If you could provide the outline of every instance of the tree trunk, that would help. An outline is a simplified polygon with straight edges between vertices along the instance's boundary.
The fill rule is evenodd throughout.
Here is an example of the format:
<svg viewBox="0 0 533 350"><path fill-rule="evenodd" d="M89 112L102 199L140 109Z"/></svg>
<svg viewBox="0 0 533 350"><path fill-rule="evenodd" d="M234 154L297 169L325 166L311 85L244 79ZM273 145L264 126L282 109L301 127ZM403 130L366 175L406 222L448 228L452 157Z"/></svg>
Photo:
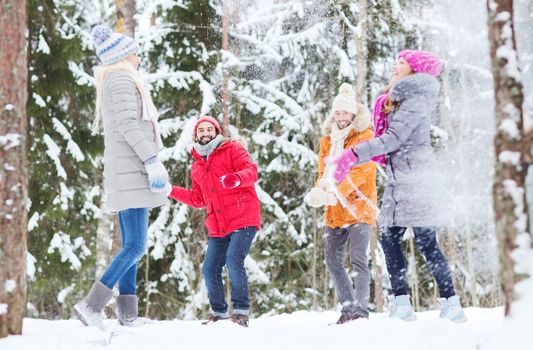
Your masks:
<svg viewBox="0 0 533 350"><path fill-rule="evenodd" d="M453 118L451 108L446 104L444 104L442 109L440 109L441 121L445 121L446 130L449 136L449 144L450 146L449 153L453 160L457 159L462 160L463 154L459 152L457 144L461 137L455 138L456 133L453 127ZM456 240L454 228L450 226L446 227L447 237L447 249L446 249L450 267L452 280L454 286L458 287L457 278L457 255L455 239ZM451 99L450 93L451 89L450 84L450 65L446 65L445 69L441 75L442 79L442 88L444 100ZM460 167L460 172L462 172L464 168ZM462 166L463 162L458 163Z"/></svg>
<svg viewBox="0 0 533 350"><path fill-rule="evenodd" d="M27 191L28 187L26 137L27 67L27 59L25 34L27 29L26 2L18 0L0 0L0 29L3 33L0 37L0 190L0 226L2 230L0 237L0 303L0 338L12 334L21 334L23 318L26 312L26 274L27 228Z"/></svg>
<svg viewBox="0 0 533 350"><path fill-rule="evenodd" d="M357 71L356 82L356 90L355 88L357 102L366 105L368 101L367 90L366 88L368 67L368 47L367 43L368 37L367 33L368 29L367 0L359 0L359 6L358 23L357 27L358 31L355 36L356 54L356 67Z"/></svg>
<svg viewBox="0 0 533 350"><path fill-rule="evenodd" d="M459 287L457 275L457 254L455 237L456 237L453 227L450 226L446 227L447 239L447 249L446 249L450 265L451 274L452 282L455 287L456 291L459 295Z"/></svg>
<svg viewBox="0 0 533 350"><path fill-rule="evenodd" d="M314 223L313 228L313 234L312 232L313 238L312 259L311 264L312 288L313 292L312 299L312 311L317 310L317 303L318 285L317 276L318 242L318 228ZM317 217L317 210L312 210L312 215L313 221L311 222L317 223L319 219Z"/></svg>
<svg viewBox="0 0 533 350"><path fill-rule="evenodd" d="M116 30L121 33L125 34L133 38L135 37L136 22L134 16L136 13L136 0L115 0L117 15Z"/></svg>
<svg viewBox="0 0 533 350"><path fill-rule="evenodd" d="M111 234L114 233L114 228L113 219L111 215L104 212L103 204L101 209L102 213L100 220L99 219L96 234L96 278L98 278L104 273L106 268L110 261L112 244L113 242ZM120 241L118 243L120 246Z"/></svg>
<svg viewBox="0 0 533 350"><path fill-rule="evenodd" d="M377 241L378 232L377 234L377 228L373 227L371 231L370 242L370 252L373 270L374 270L374 302L376 306L376 312L383 312L384 308L384 301L382 281L382 270L381 266L377 262L377 256L379 253Z"/></svg>
<svg viewBox="0 0 533 350"><path fill-rule="evenodd" d="M509 315L514 295L514 286L517 280L514 270L514 263L510 253L516 248L516 236L526 232L527 226L527 205L525 198L524 186L527 166L524 161L524 154L528 152L531 145L523 145L523 87L520 81L520 74L517 55L513 20L513 0L487 0L490 52L495 93L495 110L496 132L494 142L496 159L493 192L493 202L495 217L496 230L500 247L501 277L502 288L505 301L505 316Z"/></svg>
<svg viewBox="0 0 533 350"><path fill-rule="evenodd" d="M223 119L222 124L222 134L226 137L228 134L229 120L229 113L228 109L229 101L229 87L227 67L223 67L223 83L221 96L222 110ZM222 19L222 51L229 51L229 22L228 5L226 0L222 0L222 8L223 12Z"/></svg>
<svg viewBox="0 0 533 350"><path fill-rule="evenodd" d="M470 291L471 297L471 306L478 307L479 305L479 301L477 293L477 274L475 268L475 261L473 251L474 243L472 239L472 234L470 218L470 213L465 211L465 233L466 239L467 257L468 269L470 277L470 284L468 287Z"/></svg>
<svg viewBox="0 0 533 350"><path fill-rule="evenodd" d="M472 232L471 215L472 210L467 207L467 210L463 210L464 218L465 231L467 254L468 269L470 277L470 286L465 286L465 288L469 288L472 302L471 306L478 307L479 305L479 299L477 293L477 273L475 267L475 260L473 252L474 244L472 237L473 236ZM471 99L469 95L467 95L466 88L463 88L465 91L462 95L462 102L464 105L464 112L461 119L459 130L459 135L458 142L460 165L461 173L468 171L468 164L465 166L464 154L466 153L465 141L470 133L471 129L469 125L464 125L470 120L469 116L473 114L473 109L471 105ZM465 87L466 85L464 72L461 66L460 73L460 80L461 86ZM467 177L463 177L463 180L466 181ZM465 188L469 183L465 183Z"/></svg>
<svg viewBox="0 0 533 350"><path fill-rule="evenodd" d="M411 297L413 309L416 311L420 311L420 299L419 282L417 272L417 268L415 247L414 234L411 227L407 229L408 238L408 242L410 255L409 259L408 272L412 279L412 288L411 286L412 294L412 299Z"/></svg>

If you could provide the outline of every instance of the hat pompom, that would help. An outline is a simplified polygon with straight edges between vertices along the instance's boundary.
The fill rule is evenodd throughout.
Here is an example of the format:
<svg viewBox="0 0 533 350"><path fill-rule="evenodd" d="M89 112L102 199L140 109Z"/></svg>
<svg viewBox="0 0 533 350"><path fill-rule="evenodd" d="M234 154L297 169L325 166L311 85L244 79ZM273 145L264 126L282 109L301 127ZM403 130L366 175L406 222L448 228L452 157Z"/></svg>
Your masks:
<svg viewBox="0 0 533 350"><path fill-rule="evenodd" d="M93 41L95 45L99 45L101 44L110 37L112 33L110 29L106 26L102 25L97 25L99 26L94 27L92 31L92 35Z"/></svg>
<svg viewBox="0 0 533 350"><path fill-rule="evenodd" d="M353 95L354 93L353 89L351 85L347 83L343 83L340 87L339 90L339 94L346 95Z"/></svg>

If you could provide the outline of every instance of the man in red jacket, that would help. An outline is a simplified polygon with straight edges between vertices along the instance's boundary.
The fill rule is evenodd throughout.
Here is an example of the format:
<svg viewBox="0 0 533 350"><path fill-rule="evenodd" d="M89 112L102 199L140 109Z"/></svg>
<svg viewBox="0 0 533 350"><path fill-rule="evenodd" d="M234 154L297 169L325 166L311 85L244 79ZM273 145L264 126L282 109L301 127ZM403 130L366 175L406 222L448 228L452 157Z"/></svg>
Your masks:
<svg viewBox="0 0 533 350"><path fill-rule="evenodd" d="M223 138L218 122L213 117L205 116L198 120L194 127L193 136L195 143L191 152L194 159L191 169L192 190L173 185L170 197L185 204L198 208L206 208L207 214L205 222L209 235L207 252L202 271L205 280L213 316L206 323L228 318L228 306L225 300L222 273L223 266L227 265L229 277L232 287L231 298L233 305L232 321L246 327L248 326L249 302L247 276L244 264L245 258L248 254L256 232L260 227L260 204L254 186L258 178L257 167L251 160L250 156L243 146L236 142Z"/></svg>

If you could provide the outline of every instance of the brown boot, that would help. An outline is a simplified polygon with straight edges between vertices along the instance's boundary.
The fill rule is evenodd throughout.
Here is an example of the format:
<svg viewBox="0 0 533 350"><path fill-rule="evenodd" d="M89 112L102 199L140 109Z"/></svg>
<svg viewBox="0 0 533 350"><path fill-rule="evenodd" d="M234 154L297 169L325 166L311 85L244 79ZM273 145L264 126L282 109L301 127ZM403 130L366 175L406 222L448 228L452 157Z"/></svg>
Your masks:
<svg viewBox="0 0 533 350"><path fill-rule="evenodd" d="M227 320L228 318L229 317L225 317L214 315L213 315L207 320L202 322L202 325L207 325L207 324L223 320Z"/></svg>
<svg viewBox="0 0 533 350"><path fill-rule="evenodd" d="M355 314L342 314L338 321L337 320L336 324L343 324L352 321L362 318L363 318L362 316Z"/></svg>
<svg viewBox="0 0 533 350"><path fill-rule="evenodd" d="M248 315L238 314L233 314L231 317L231 321L239 325L244 327L248 327L249 325L249 317Z"/></svg>

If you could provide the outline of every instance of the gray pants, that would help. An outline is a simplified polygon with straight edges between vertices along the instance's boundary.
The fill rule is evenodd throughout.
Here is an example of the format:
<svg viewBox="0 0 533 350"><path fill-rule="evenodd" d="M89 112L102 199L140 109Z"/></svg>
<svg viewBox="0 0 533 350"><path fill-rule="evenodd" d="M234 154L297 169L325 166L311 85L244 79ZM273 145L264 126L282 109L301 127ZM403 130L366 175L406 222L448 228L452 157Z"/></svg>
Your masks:
<svg viewBox="0 0 533 350"><path fill-rule="evenodd" d="M370 225L366 224L357 224L342 228L326 228L324 236L324 251L327 268L332 277L337 296L342 306L342 314L356 314L368 319L369 284L370 280L366 250L368 246L370 231ZM352 268L355 273L355 290L343 264L343 252L345 244L348 240L349 244L349 255Z"/></svg>

